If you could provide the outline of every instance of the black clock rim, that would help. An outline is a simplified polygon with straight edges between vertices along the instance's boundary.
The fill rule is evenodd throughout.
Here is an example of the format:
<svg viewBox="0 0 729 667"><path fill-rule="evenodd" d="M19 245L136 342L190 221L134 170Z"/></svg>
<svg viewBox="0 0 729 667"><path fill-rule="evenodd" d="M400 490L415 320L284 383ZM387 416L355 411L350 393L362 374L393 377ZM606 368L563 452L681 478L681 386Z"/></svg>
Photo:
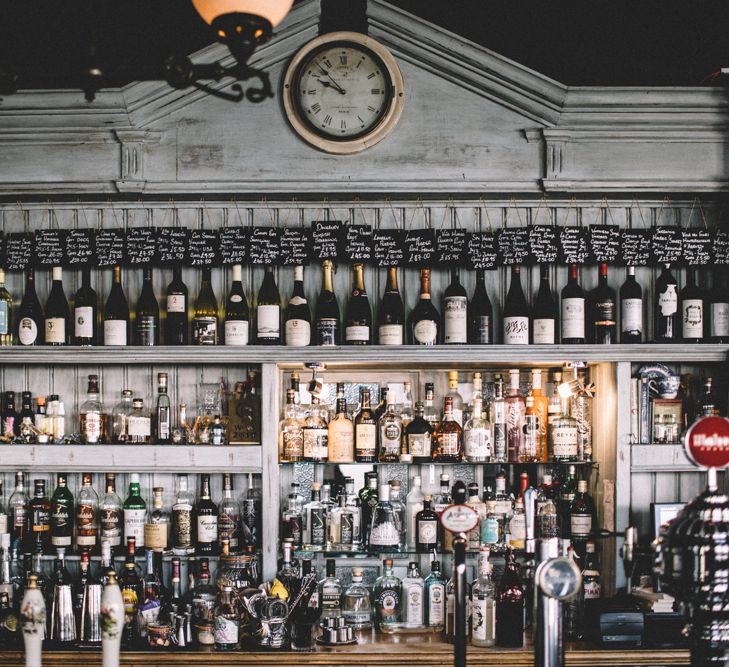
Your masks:
<svg viewBox="0 0 729 667"><path fill-rule="evenodd" d="M338 40L319 45L308 53L305 60L299 64L295 73L289 93L293 106L300 121L311 131L323 139L339 143L345 143L351 141L355 141L372 133L383 123L388 116L395 97L393 79L389 69L381 57L373 50L362 44L346 40ZM313 58L322 52L338 46L345 46L349 48L367 53L382 70L386 78L387 98L384 104L385 109L375 124L364 130L354 135L340 136L333 135L323 132L320 127L309 120L300 102L298 92L302 74L309 66Z"/></svg>

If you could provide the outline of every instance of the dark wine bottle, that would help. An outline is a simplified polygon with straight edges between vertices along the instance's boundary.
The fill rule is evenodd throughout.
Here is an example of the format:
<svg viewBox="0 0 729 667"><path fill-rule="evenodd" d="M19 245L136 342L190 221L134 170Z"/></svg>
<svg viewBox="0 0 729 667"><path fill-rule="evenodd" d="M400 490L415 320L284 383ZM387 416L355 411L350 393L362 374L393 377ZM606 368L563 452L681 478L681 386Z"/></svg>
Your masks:
<svg viewBox="0 0 729 667"><path fill-rule="evenodd" d="M256 311L257 343L263 345L277 345L281 343L281 301L274 275L272 266L266 265L264 277L258 293Z"/></svg>
<svg viewBox="0 0 729 667"><path fill-rule="evenodd" d="M404 345L405 314L403 302L398 287L396 267L388 267L386 287L378 311L378 344L383 345Z"/></svg>
<svg viewBox="0 0 729 667"><path fill-rule="evenodd" d="M469 329L468 342L472 344L491 344L493 341L493 308L485 287L485 270L478 270L476 278L476 284L469 308Z"/></svg>
<svg viewBox="0 0 729 667"><path fill-rule="evenodd" d="M451 269L451 280L444 294L444 306L443 310L444 316L444 335L443 340L444 344L466 344L468 337L468 300L466 291L460 283L459 270L454 265Z"/></svg>
<svg viewBox="0 0 729 667"><path fill-rule="evenodd" d="M695 268L691 267L687 271L687 282L681 294L681 302L682 334L683 342L690 343L698 343L703 342L704 336L704 306L703 291L697 281L697 272Z"/></svg>
<svg viewBox="0 0 729 667"><path fill-rule="evenodd" d="M290 346L309 346L311 342L311 312L305 295L303 282L304 272L304 266L296 266L294 272L294 285L292 295L285 310L284 319L285 345Z"/></svg>
<svg viewBox="0 0 729 667"><path fill-rule="evenodd" d="M26 282L24 294L18 311L17 322L17 337L20 345L29 346L39 345L43 343L43 333L44 322L43 311L36 293L34 269L27 269L26 276Z"/></svg>
<svg viewBox="0 0 729 667"><path fill-rule="evenodd" d="M356 262L353 266L353 284L351 294L345 310L345 345L369 345L372 341L372 315L371 308L364 284L364 265Z"/></svg>
<svg viewBox="0 0 729 667"><path fill-rule="evenodd" d="M441 321L440 316L431 299L430 288L430 269L425 268L420 270L420 293L418 302L411 312L408 319L409 339L410 344L417 345L437 345L440 337Z"/></svg>
<svg viewBox="0 0 729 667"><path fill-rule="evenodd" d="M677 281L670 271L670 264L665 264L662 272L656 281L655 288L654 313L654 340L658 343L666 343L679 342L681 334L679 327L680 323L678 311L679 294Z"/></svg>
<svg viewBox="0 0 729 667"><path fill-rule="evenodd" d="M512 265L510 285L504 306L503 315L503 344L529 344L530 318L529 308L521 284L519 265Z"/></svg>
<svg viewBox="0 0 729 667"><path fill-rule="evenodd" d="M556 344L557 306L550 286L549 275L549 265L543 263L540 267L540 284L534 304L532 316L532 344Z"/></svg>
<svg viewBox="0 0 729 667"><path fill-rule="evenodd" d="M615 291L608 284L608 264L604 262L600 264L598 284L590 293L589 305L590 317L590 342L597 344L611 344L616 342L616 298Z"/></svg>
<svg viewBox="0 0 729 667"><path fill-rule="evenodd" d="M727 273L726 269L714 270L714 283L710 298L710 328L709 333L711 342L716 343L725 343L729 342L729 289L727 285Z"/></svg>
<svg viewBox="0 0 729 667"><path fill-rule="evenodd" d="M248 303L242 285L242 268L240 264L235 264L232 269L233 279L226 304L224 332L224 345L239 346L247 345L249 341L249 325L250 315Z"/></svg>
<svg viewBox="0 0 729 667"><path fill-rule="evenodd" d="M121 267L117 265L114 269L113 281L109 296L104 307L104 328L103 330L104 340L103 344L107 346L128 345L129 315L129 307L121 283Z"/></svg>
<svg viewBox="0 0 729 667"><path fill-rule="evenodd" d="M70 345L70 316L68 303L63 290L61 267L52 267L52 286L45 307L44 317L45 345Z"/></svg>
<svg viewBox="0 0 729 667"><path fill-rule="evenodd" d="M211 280L211 267L203 267L202 272L201 287L194 305L192 328L192 345L216 345L218 341L218 303L213 290Z"/></svg>
<svg viewBox="0 0 729 667"><path fill-rule="evenodd" d="M143 281L142 288L136 309L134 344L141 346L155 346L159 345L160 316L159 305L154 293L153 282L153 273L151 267L144 267L143 272Z"/></svg>
<svg viewBox="0 0 729 667"><path fill-rule="evenodd" d="M628 265L626 279L620 289L620 297L621 343L641 343L644 329L643 318L643 304L642 289L635 277L635 267Z"/></svg>
<svg viewBox="0 0 729 667"><path fill-rule="evenodd" d="M189 341L188 331L189 327L188 316L188 289L182 279L182 267L177 263L173 268L173 277L167 288L165 332L165 341L167 345L186 345Z"/></svg>
<svg viewBox="0 0 729 667"><path fill-rule="evenodd" d="M316 344L325 346L340 345L340 314L339 307L333 287L333 276L334 268L332 260L324 260L322 267L322 286L317 303L315 316L316 322Z"/></svg>
<svg viewBox="0 0 729 667"><path fill-rule="evenodd" d="M91 267L84 267L82 271L82 284L74 296L74 345L81 346L93 346L98 344L98 297L96 292L91 286Z"/></svg>
<svg viewBox="0 0 729 667"><path fill-rule="evenodd" d="M566 344L581 344L585 342L585 292L578 282L578 272L576 264L571 264L568 282L562 290L561 297L561 343Z"/></svg>

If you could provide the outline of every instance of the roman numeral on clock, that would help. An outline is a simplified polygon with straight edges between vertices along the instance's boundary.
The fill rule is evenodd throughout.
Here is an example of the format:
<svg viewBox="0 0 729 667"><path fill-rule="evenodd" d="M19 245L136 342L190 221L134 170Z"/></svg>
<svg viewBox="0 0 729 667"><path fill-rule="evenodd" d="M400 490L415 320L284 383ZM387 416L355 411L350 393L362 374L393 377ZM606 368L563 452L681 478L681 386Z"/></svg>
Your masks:
<svg viewBox="0 0 729 667"><path fill-rule="evenodd" d="M311 106L310 111L311 112L315 114L317 114L321 111L321 107L319 103L317 102Z"/></svg>

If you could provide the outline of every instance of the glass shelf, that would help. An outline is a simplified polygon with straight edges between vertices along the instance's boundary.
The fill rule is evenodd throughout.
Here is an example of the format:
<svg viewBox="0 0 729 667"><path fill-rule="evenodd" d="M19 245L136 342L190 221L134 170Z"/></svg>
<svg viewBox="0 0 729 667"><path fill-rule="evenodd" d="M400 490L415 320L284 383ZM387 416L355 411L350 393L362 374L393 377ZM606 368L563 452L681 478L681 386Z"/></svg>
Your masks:
<svg viewBox="0 0 729 667"><path fill-rule="evenodd" d="M381 552L377 551L344 551L338 550L322 551L302 549L298 549L293 552L299 558L304 557L311 558L316 557L329 558L379 559L390 558L394 559L408 557L433 557L433 551L423 552L412 550L405 550ZM446 556L452 556L454 552L448 552L438 551L434 554L439 558ZM477 551L466 551L466 557L477 557L480 553ZM504 550L492 551L491 555L497 557L504 554ZM520 553L520 550L514 549L515 553Z"/></svg>
<svg viewBox="0 0 729 667"><path fill-rule="evenodd" d="M526 466L568 466L572 465L579 466L588 466L599 467L598 461L585 461L563 462L548 461L544 463L540 462L472 462L464 461L456 463L442 463L431 461L424 463L409 462L405 463L356 462L344 463L305 461L290 462L284 461L278 465L289 466L304 464L315 465L325 465L334 466L338 465L347 466L351 465L374 466L393 466L391 465L422 466L434 465L443 466L499 466L503 467Z"/></svg>

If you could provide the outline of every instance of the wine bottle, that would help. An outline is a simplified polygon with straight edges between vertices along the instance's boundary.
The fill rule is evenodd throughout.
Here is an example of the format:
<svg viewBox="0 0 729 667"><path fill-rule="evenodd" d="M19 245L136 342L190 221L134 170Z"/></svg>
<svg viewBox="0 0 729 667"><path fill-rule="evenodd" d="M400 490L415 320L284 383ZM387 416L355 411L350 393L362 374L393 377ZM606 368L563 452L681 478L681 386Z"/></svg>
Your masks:
<svg viewBox="0 0 729 667"><path fill-rule="evenodd" d="M485 270L478 270L476 278L476 284L469 308L469 330L468 341L472 344L491 344L493 341L493 308L485 287Z"/></svg>
<svg viewBox="0 0 729 667"><path fill-rule="evenodd" d="M303 281L304 266L296 266L294 270L294 285L292 295L284 313L284 324L285 346L307 346L311 344L311 312L304 292Z"/></svg>
<svg viewBox="0 0 729 667"><path fill-rule="evenodd" d="M63 291L61 267L52 267L52 286L46 303L44 316L45 345L70 345L70 317L68 303Z"/></svg>
<svg viewBox="0 0 729 667"><path fill-rule="evenodd" d="M670 271L670 264L665 264L662 272L656 281L655 288L654 313L654 340L658 343L665 343L678 342L681 335L679 327L678 302L679 298L678 283Z"/></svg>
<svg viewBox="0 0 729 667"><path fill-rule="evenodd" d="M218 341L218 303L211 284L211 271L210 267L203 267L202 272L201 287L194 305L192 329L192 345L216 345Z"/></svg>
<svg viewBox="0 0 729 667"><path fill-rule="evenodd" d="M44 325L43 319L43 312L36 291L34 269L27 269L25 291L18 311L17 324L17 336L20 345L30 346L43 344L41 333Z"/></svg>
<svg viewBox="0 0 729 667"><path fill-rule="evenodd" d="M324 260L322 267L322 286L317 303L315 316L316 320L316 344L325 346L340 345L340 314L339 307L333 287L333 278L334 266L332 260Z"/></svg>
<svg viewBox="0 0 729 667"><path fill-rule="evenodd" d="M532 336L532 340L533 344L555 344L556 338L557 307L552 292L549 280L549 265L542 264L540 268L540 283L533 309Z"/></svg>
<svg viewBox="0 0 729 667"><path fill-rule="evenodd" d="M716 343L725 343L729 342L729 289L727 285L727 274L725 269L714 271L714 284L710 299L710 328L709 333L711 342Z"/></svg>
<svg viewBox="0 0 729 667"><path fill-rule="evenodd" d="M503 332L504 344L529 344L529 322L530 318L529 309L521 284L519 265L512 265L511 274L511 281L504 307L503 316Z"/></svg>
<svg viewBox="0 0 729 667"><path fill-rule="evenodd" d="M345 310L345 345L370 345L372 340L372 315L371 308L364 284L364 265L356 262L353 266L353 284L351 294Z"/></svg>
<svg viewBox="0 0 729 667"><path fill-rule="evenodd" d="M590 319L590 329L589 342L597 344L611 344L616 342L616 300L615 291L608 285L608 263L602 262L599 268L599 275L598 284L590 293L589 303Z"/></svg>
<svg viewBox="0 0 729 667"><path fill-rule="evenodd" d="M625 281L620 289L620 295L621 343L641 343L644 329L643 318L643 305L642 290L635 277L635 267L628 265Z"/></svg>
<svg viewBox="0 0 729 667"><path fill-rule="evenodd" d="M114 269L113 281L109 296L104 307L104 345L108 346L113 345L127 345L128 341L129 311L128 303L124 294L121 282L121 267L117 265Z"/></svg>
<svg viewBox="0 0 729 667"><path fill-rule="evenodd" d="M137 303L135 323L135 344L141 346L155 346L159 345L160 315L159 309L159 305L154 293L153 282L153 275L151 266L143 268L143 281L142 288L139 299Z"/></svg>
<svg viewBox="0 0 729 667"><path fill-rule="evenodd" d="M703 292L697 282L697 272L695 268L690 267L687 272L687 282L681 294L682 337L684 342L693 343L698 343L703 342L704 334L704 307Z"/></svg>
<svg viewBox="0 0 729 667"><path fill-rule="evenodd" d="M281 341L280 323L281 315L280 296L275 279L272 266L268 265L265 269L264 277L258 295L256 309L257 342L261 345L278 345Z"/></svg>
<svg viewBox="0 0 729 667"><path fill-rule="evenodd" d="M440 316L431 299L430 290L430 269L425 268L420 270L420 293L418 302L408 317L409 339L410 344L417 345L436 345L439 341L441 322Z"/></svg>
<svg viewBox="0 0 729 667"><path fill-rule="evenodd" d="M98 297L96 292L91 286L91 267L84 267L82 271L82 284L74 296L74 345L81 346L93 346L98 344Z"/></svg>
<svg viewBox="0 0 729 667"><path fill-rule="evenodd" d="M378 310L378 344L383 345L400 345L404 344L405 314L403 302L398 288L397 277L397 267L389 267L385 291Z"/></svg>
<svg viewBox="0 0 729 667"><path fill-rule="evenodd" d="M167 345L187 345L189 341L188 328L188 289L182 279L182 267L177 263L173 268L173 277L167 288L166 305L165 340Z"/></svg>
<svg viewBox="0 0 729 667"><path fill-rule="evenodd" d="M233 275L233 280L226 304L224 332L224 344L231 346L240 346L247 345L249 341L249 322L250 316L248 303L242 285L242 268L240 264L235 264L232 269Z"/></svg>
<svg viewBox="0 0 729 667"><path fill-rule="evenodd" d="M466 291L460 283L458 267L453 266L451 270L451 280L444 294L444 336L443 343L448 344L467 344L468 332L468 300Z"/></svg>
<svg viewBox="0 0 729 667"><path fill-rule="evenodd" d="M585 342L585 294L578 282L577 264L571 264L568 282L563 289L561 295L561 343L566 344L580 344Z"/></svg>

